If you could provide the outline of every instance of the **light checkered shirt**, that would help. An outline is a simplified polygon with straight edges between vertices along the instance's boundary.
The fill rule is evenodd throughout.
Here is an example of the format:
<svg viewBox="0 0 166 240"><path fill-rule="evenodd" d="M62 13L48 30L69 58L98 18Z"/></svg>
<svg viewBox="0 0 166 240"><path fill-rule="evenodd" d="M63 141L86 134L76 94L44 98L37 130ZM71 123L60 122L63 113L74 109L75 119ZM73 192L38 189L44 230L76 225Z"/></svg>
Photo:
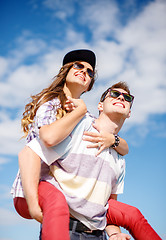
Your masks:
<svg viewBox="0 0 166 240"><path fill-rule="evenodd" d="M60 100L57 98L54 99L49 101L45 103L37 110L36 115L34 119L34 122L30 128L29 133L26 140L28 144L31 140L37 137L38 139L39 135L39 130L43 125L47 125L50 124L56 120L57 109L61 107ZM12 196L13 194L13 198L18 197L24 197L20 174L20 169L17 174L16 178L14 182L11 191Z"/></svg>

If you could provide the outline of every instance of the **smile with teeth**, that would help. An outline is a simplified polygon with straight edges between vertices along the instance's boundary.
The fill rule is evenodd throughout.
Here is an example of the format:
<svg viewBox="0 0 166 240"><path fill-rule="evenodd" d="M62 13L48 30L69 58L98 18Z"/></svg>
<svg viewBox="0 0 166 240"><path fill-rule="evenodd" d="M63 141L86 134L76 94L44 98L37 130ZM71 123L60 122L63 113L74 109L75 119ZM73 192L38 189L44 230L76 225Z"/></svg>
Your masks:
<svg viewBox="0 0 166 240"><path fill-rule="evenodd" d="M83 74L78 73L74 75L77 76L84 81L85 81L85 78Z"/></svg>
<svg viewBox="0 0 166 240"><path fill-rule="evenodd" d="M119 106L125 108L124 104L120 102L117 102L112 105L114 105Z"/></svg>

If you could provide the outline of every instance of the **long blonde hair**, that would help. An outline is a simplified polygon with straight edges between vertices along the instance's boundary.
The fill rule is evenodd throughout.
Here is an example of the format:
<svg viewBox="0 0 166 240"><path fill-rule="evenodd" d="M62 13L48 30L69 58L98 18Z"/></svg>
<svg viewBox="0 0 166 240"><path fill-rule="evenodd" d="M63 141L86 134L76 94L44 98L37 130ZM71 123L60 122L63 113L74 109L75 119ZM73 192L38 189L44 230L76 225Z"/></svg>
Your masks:
<svg viewBox="0 0 166 240"><path fill-rule="evenodd" d="M31 100L32 101L27 104L26 104L22 119L21 120L21 126L24 133L25 138L28 134L30 127L34 121L34 118L39 107L46 102L51 100L57 97L59 98L61 104L61 108L57 109L57 116L56 114L57 119L59 119L65 115L66 113L64 106L67 99L65 94L63 90L65 82L66 82L66 77L74 62L72 62L64 65L60 70L58 74L53 79L53 81L50 86L44 89L39 93L31 96ZM95 79L93 78L89 86L88 91L92 89Z"/></svg>

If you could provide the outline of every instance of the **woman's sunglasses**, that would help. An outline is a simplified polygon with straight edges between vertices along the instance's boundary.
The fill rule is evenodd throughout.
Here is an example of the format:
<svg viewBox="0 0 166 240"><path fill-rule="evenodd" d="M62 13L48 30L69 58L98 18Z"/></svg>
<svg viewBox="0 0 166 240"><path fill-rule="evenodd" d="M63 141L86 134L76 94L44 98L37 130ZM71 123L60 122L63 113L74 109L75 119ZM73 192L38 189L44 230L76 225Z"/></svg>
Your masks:
<svg viewBox="0 0 166 240"><path fill-rule="evenodd" d="M111 96L109 97L118 98L121 94L127 102L133 102L134 98L135 97L127 93L123 93L117 90L113 90L109 89L108 93L109 91L109 96L107 97ZM104 101L105 97L106 99L107 92L105 96L103 96L103 100L101 101Z"/></svg>
<svg viewBox="0 0 166 240"><path fill-rule="evenodd" d="M94 78L94 73L95 75L94 71L89 68L87 68L81 63L77 63L77 62L73 64L73 68L76 69L81 70L85 68L86 68L86 70L90 78Z"/></svg>

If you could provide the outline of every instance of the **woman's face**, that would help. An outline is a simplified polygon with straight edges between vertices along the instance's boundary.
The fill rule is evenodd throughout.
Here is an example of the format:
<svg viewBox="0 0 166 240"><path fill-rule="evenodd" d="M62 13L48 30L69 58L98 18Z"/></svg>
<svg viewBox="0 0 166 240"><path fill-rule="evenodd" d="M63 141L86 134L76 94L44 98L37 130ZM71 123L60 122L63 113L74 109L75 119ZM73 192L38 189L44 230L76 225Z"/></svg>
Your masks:
<svg viewBox="0 0 166 240"><path fill-rule="evenodd" d="M92 66L89 63L81 61L79 63L83 65L85 67L81 69L79 69L78 70L77 65L72 66L68 73L66 77L66 84L68 88L72 88L73 90L73 86L76 91L80 91L80 95L84 92L88 90L90 84L92 79L89 75L89 73L88 75L89 69L93 71L93 70ZM88 72L87 70L88 68Z"/></svg>

